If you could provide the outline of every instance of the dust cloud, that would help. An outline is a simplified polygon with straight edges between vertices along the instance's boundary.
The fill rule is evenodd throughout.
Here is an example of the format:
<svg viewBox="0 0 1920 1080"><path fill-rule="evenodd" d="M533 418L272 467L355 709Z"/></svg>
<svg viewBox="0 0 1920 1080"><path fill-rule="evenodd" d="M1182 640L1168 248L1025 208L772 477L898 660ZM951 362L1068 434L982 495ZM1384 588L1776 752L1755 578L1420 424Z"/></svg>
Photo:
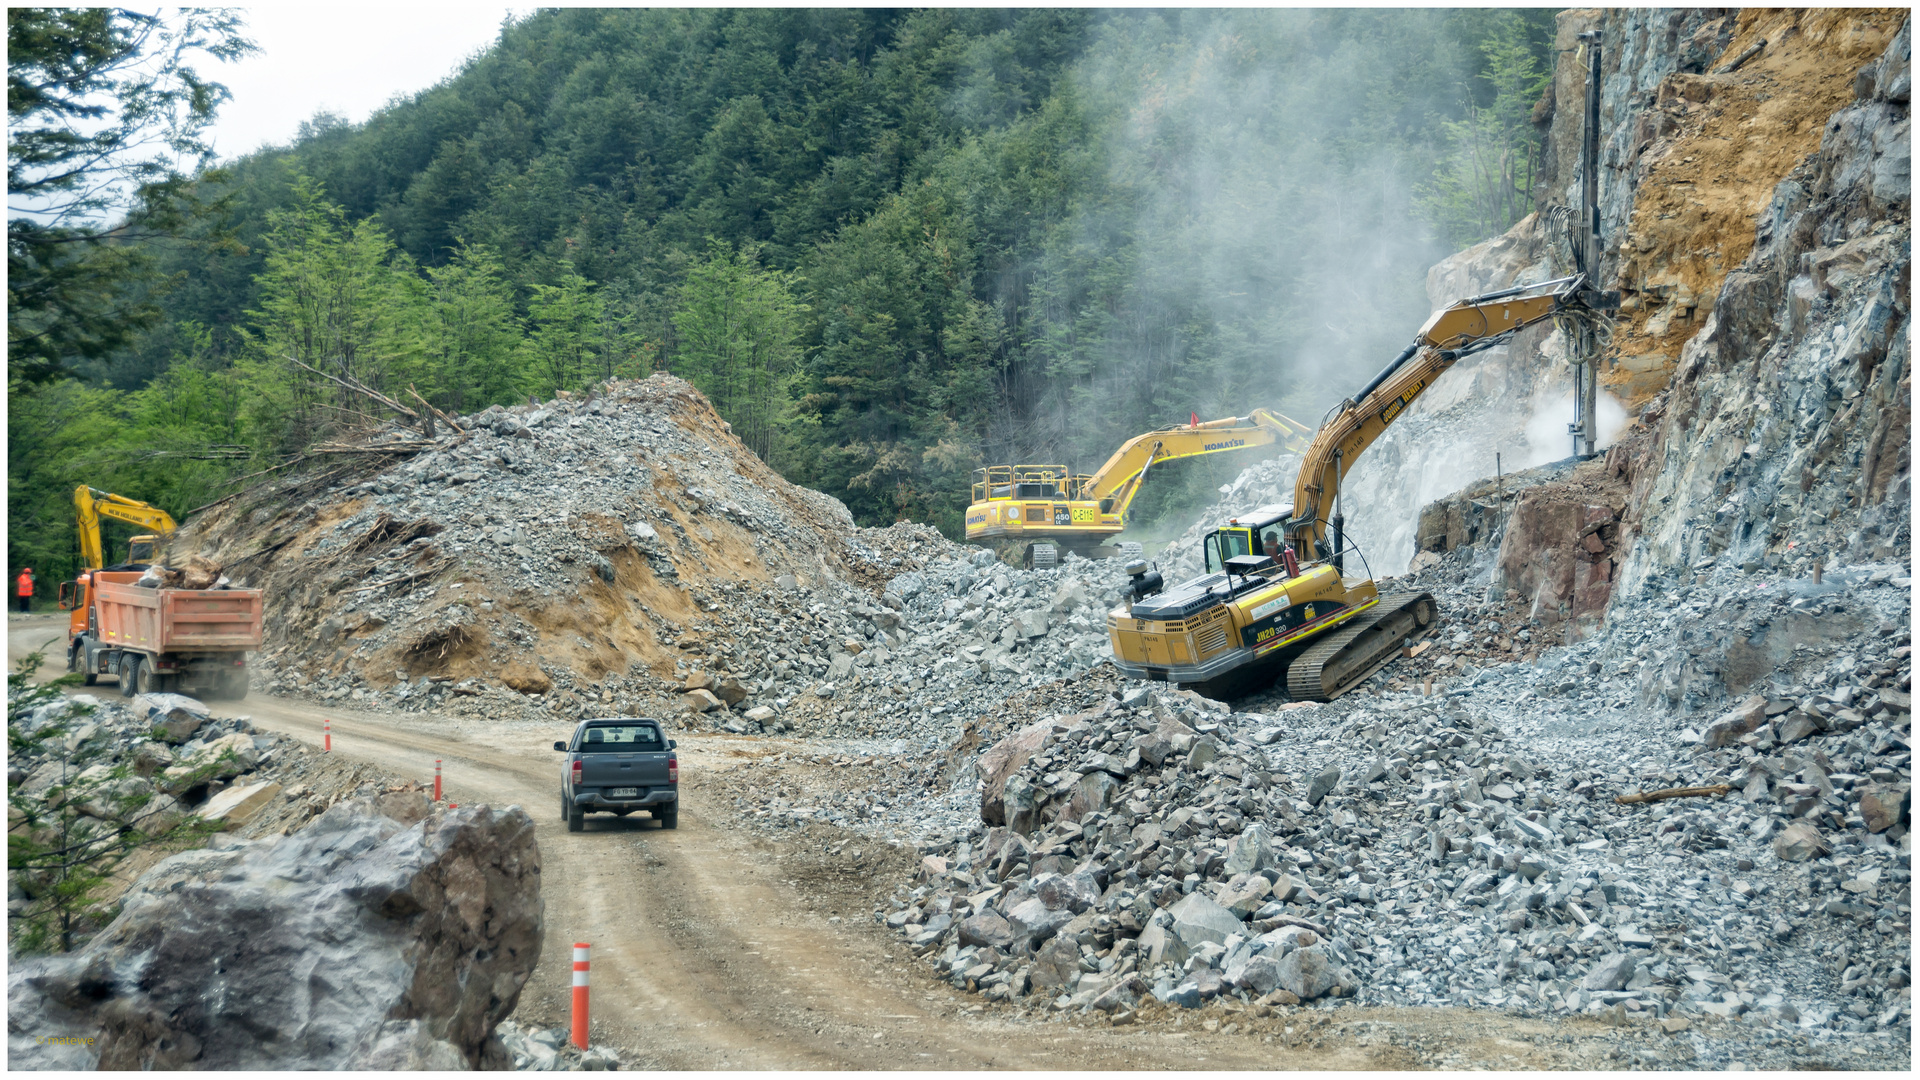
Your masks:
<svg viewBox="0 0 1920 1080"><path fill-rule="evenodd" d="M1534 467L1563 459L1573 452L1574 444L1567 428L1578 420L1578 409L1571 384L1544 390L1535 395L1523 430L1529 453L1524 467ZM1628 422L1627 410L1616 398L1601 389L1596 396L1596 451L1603 451L1614 443Z"/></svg>
<svg viewBox="0 0 1920 1080"><path fill-rule="evenodd" d="M1112 22L1075 75L1081 100L1106 117L1101 152L1112 197L1079 209L1070 233L1079 243L1110 247L1109 293L1089 298L1102 358L1077 398L1054 405L1045 430L1100 433L1115 444L1136 433L1115 426L1114 415L1149 416L1162 423L1246 413L1266 405L1313 426L1401 350L1425 317L1424 273L1445 251L1419 217L1414 184L1428 164L1381 102L1393 98L1394 56L1426 48L1442 14L1404 13L1394 19L1289 10L1156 11ZM1208 470L1192 470L1196 487Z"/></svg>

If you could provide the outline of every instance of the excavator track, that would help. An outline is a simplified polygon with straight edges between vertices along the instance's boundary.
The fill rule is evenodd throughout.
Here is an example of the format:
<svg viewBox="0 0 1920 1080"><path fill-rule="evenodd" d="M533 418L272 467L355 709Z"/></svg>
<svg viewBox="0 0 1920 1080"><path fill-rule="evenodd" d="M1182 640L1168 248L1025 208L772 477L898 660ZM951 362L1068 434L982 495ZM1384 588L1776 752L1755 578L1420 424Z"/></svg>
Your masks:
<svg viewBox="0 0 1920 1080"><path fill-rule="evenodd" d="M1436 617L1436 604L1429 593L1397 593L1384 596L1367 614L1345 626L1325 640L1306 648L1288 667L1286 683L1289 696L1296 701L1330 701L1353 688L1396 656L1405 638L1432 625Z"/></svg>

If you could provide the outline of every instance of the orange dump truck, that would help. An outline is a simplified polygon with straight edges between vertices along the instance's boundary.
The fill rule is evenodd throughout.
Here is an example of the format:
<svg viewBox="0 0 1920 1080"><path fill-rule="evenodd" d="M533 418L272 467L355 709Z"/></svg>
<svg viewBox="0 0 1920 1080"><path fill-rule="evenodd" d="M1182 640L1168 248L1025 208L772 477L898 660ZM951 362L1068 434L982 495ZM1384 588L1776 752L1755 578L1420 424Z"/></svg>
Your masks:
<svg viewBox="0 0 1920 1080"><path fill-rule="evenodd" d="M61 587L61 605L71 611L67 670L83 672L85 684L93 685L103 676L117 676L121 694L188 691L208 700L245 698L248 688L247 652L260 648L263 632L263 591L254 589L187 590L142 588L132 584L142 576L141 572L94 570Z"/></svg>

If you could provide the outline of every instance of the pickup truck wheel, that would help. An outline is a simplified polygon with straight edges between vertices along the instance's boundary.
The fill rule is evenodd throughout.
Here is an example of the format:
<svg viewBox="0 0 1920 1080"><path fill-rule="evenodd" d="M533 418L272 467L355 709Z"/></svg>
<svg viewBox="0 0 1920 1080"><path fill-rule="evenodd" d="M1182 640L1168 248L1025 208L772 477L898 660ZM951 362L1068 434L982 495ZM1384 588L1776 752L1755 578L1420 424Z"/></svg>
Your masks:
<svg viewBox="0 0 1920 1080"><path fill-rule="evenodd" d="M567 814L566 819L568 832L582 832L584 827L584 810L577 804L570 804L567 808Z"/></svg>
<svg viewBox="0 0 1920 1080"><path fill-rule="evenodd" d="M658 816L663 829L677 829L678 806L676 802L659 811Z"/></svg>
<svg viewBox="0 0 1920 1080"><path fill-rule="evenodd" d="M122 697L131 698L135 696L136 678L139 670L142 666L140 656L134 655L125 657L120 661L118 678L119 682L119 691Z"/></svg>

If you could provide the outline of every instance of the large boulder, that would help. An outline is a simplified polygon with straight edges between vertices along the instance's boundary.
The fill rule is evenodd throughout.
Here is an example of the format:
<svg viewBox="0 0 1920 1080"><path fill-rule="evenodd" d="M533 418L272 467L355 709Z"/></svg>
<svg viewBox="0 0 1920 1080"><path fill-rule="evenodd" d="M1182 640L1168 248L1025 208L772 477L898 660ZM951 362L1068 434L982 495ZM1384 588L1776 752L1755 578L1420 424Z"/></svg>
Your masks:
<svg viewBox="0 0 1920 1080"><path fill-rule="evenodd" d="M1312 945L1290 951L1279 960L1275 974L1279 987L1295 995L1303 1002L1342 990L1350 992L1355 986L1354 977L1335 961L1325 945Z"/></svg>
<svg viewBox="0 0 1920 1080"><path fill-rule="evenodd" d="M983 784L981 798L981 818L988 825L1009 825L1004 798L1006 784L1037 752L1050 734L1067 726L1056 717L1031 724L994 744L980 758L977 768Z"/></svg>
<svg viewBox="0 0 1920 1080"><path fill-rule="evenodd" d="M1773 848L1775 856L1782 861L1797 862L1825 856L1831 852L1831 847L1814 827L1804 822L1794 822L1773 838Z"/></svg>
<svg viewBox="0 0 1920 1080"><path fill-rule="evenodd" d="M251 771L258 765L259 755L251 735L236 732L199 746L186 755L178 764L162 770L162 787L178 790L212 780L227 780Z"/></svg>
<svg viewBox="0 0 1920 1080"><path fill-rule="evenodd" d="M1246 927L1232 912L1201 892L1196 891L1182 898L1170 910L1173 920L1171 930L1192 950L1207 941L1222 945L1230 934L1245 933Z"/></svg>
<svg viewBox="0 0 1920 1080"><path fill-rule="evenodd" d="M1637 963L1637 958L1632 952L1613 952L1602 958L1583 978L1580 985L1583 989L1599 991L1616 991L1624 989L1633 976Z"/></svg>
<svg viewBox="0 0 1920 1080"><path fill-rule="evenodd" d="M1222 874L1230 878L1245 874L1253 874L1275 864L1271 849L1272 835L1264 826L1257 823L1249 826L1228 843Z"/></svg>
<svg viewBox="0 0 1920 1080"><path fill-rule="evenodd" d="M1910 786L1904 784L1895 786L1871 785L1860 794L1859 809L1868 831L1875 833L1883 832L1895 825L1903 823L1909 818Z"/></svg>
<svg viewBox="0 0 1920 1080"><path fill-rule="evenodd" d="M168 743L177 745L192 737L210 718L208 707L196 699L180 694L165 693L136 695L133 708L136 715L144 717L156 736Z"/></svg>
<svg viewBox="0 0 1920 1080"><path fill-rule="evenodd" d="M1050 996L1060 993L1069 986L1080 969L1080 952L1077 944L1063 937L1054 937L1038 950L1029 973L1030 984L1034 994Z"/></svg>
<svg viewBox="0 0 1920 1080"><path fill-rule="evenodd" d="M965 919L959 925L959 942L962 947L971 945L1006 950L1014 940L1013 931L1007 920L990 908L978 914Z"/></svg>
<svg viewBox="0 0 1920 1080"><path fill-rule="evenodd" d="M1702 736L1702 742L1706 747L1717 748L1737 742L1742 736L1758 729L1765 720L1766 698L1757 695L1749 697L1707 727Z"/></svg>
<svg viewBox="0 0 1920 1080"><path fill-rule="evenodd" d="M1042 942L1050 938L1062 927L1073 920L1073 913L1065 909L1050 909L1038 897L1025 899L1007 910L1006 919L1015 941Z"/></svg>
<svg viewBox="0 0 1920 1080"><path fill-rule="evenodd" d="M1150 969L1163 962L1184 964L1190 953L1183 941L1164 926L1156 923L1147 927L1138 938L1138 950L1144 961L1145 968Z"/></svg>
<svg viewBox="0 0 1920 1080"><path fill-rule="evenodd" d="M1050 873L1038 875L1032 881L1033 894L1050 910L1067 910L1077 915L1085 911L1099 901L1101 889L1090 872L1082 870L1069 875Z"/></svg>
<svg viewBox="0 0 1920 1080"><path fill-rule="evenodd" d="M1119 790L1119 785L1112 775L1105 771L1092 771L1085 774L1072 786L1065 804L1060 810L1059 819L1065 821L1079 821L1087 815L1111 805Z"/></svg>
<svg viewBox="0 0 1920 1080"><path fill-rule="evenodd" d="M12 1068L372 1070L506 1067L492 1030L513 1010L541 948L540 858L531 818L521 809L449 809L407 828L359 800L348 800L287 837L178 854L151 868L128 892L121 914L77 953L15 960L8 971L9 1063ZM48 1031L85 1041L61 1044L40 1041Z"/></svg>
<svg viewBox="0 0 1920 1080"><path fill-rule="evenodd" d="M1002 788L1000 805L1007 828L1019 838L1029 835L1039 826L1039 812L1046 793L1033 785L1022 775L1016 774L1007 778Z"/></svg>

